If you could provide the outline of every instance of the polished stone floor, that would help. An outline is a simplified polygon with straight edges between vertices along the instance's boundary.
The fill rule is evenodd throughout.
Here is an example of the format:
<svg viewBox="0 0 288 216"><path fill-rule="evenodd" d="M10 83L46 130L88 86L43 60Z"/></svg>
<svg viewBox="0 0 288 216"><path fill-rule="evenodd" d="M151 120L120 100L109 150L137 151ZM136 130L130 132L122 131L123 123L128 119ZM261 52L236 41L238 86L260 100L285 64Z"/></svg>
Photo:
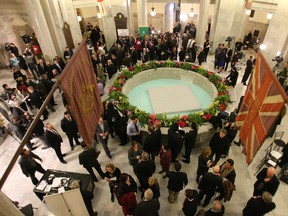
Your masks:
<svg viewBox="0 0 288 216"><path fill-rule="evenodd" d="M236 189L230 202L224 203L226 211L224 215L231 216L235 216L242 215L242 210L252 195L255 178L254 174L257 166L264 155L265 149L271 142L273 138L268 138L258 152L251 165L246 167L245 158L242 152L242 147L232 145L229 155L235 162L235 167L237 175L236 180ZM56 113L50 113L49 118L45 123L50 122L54 124L64 139L62 146L62 152L67 153L66 160L69 164L64 164L60 163L52 149L42 150L43 145L40 140L34 139L33 141L38 147L34 152L40 156L43 160L42 166L46 169L53 169L83 173L87 173L85 169L78 163L78 154L82 151L79 145L71 152L66 135L61 131L60 124L63 115L64 109L61 102L60 94L56 90L55 98L58 105ZM33 192L34 186L29 178L22 174L21 170L18 164L16 163L2 190L11 200L17 200L22 206L32 202L34 208L38 208L34 210L35 215L40 216L52 215L45 206L36 196ZM111 203L110 198L110 194L107 182L101 179L96 185L94 193L93 205L99 216L111 216L122 215L122 211L117 202ZM160 169L159 160L155 159L157 168L155 175L159 182L161 190L159 214L171 216L183 215L181 209L184 198L184 191L180 192L178 201L171 205L167 200L168 193L167 188L167 179L163 179L158 172ZM134 176L132 169L128 162L127 153L129 146L119 146L120 141L116 138L109 140L109 146L113 157L111 161L124 172L126 172ZM2 175L19 144L15 141L13 137L9 136L4 140L0 146L0 175ZM197 161L197 157L204 146L208 145L208 143L201 143L195 147L192 152L190 164L183 164L183 171L187 172L189 178L189 182L186 188L198 188L195 181L196 175ZM287 215L288 209L287 205L288 195L288 186L282 182L274 198L276 205L276 209L268 215L283 216ZM228 110L232 110L237 107L240 96L245 92L245 87L240 83L244 72L245 64L245 59L238 65L240 71L240 75L238 79L238 83L233 90L233 87L230 91L234 103L228 107ZM15 86L11 73L5 69L0 71L1 84L6 83L13 87ZM277 129L285 131L283 139L287 142L288 138L288 133L287 114ZM102 152L99 157L99 161L104 169L105 162L110 161L108 157ZM213 70L213 56L209 56L208 61L203 67ZM222 72L219 76L226 77L229 72ZM41 174L37 173L37 177L41 178ZM140 201L139 193L136 200ZM207 208L211 208L211 203ZM98 146L103 152L102 147ZM222 158L220 162L224 162Z"/></svg>

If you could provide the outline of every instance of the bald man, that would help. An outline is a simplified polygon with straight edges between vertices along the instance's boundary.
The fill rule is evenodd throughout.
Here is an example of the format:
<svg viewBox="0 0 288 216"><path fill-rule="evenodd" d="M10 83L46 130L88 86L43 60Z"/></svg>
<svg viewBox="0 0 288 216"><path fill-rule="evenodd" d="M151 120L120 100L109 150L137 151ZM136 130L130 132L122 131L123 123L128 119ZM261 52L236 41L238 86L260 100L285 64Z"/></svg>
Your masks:
<svg viewBox="0 0 288 216"><path fill-rule="evenodd" d="M254 185L254 189L253 196L262 196L262 193L265 191L269 192L272 196L274 196L278 188L280 183L275 173L277 173L276 172L275 168L271 167L267 168L264 168L259 172L257 176L256 175L257 180Z"/></svg>
<svg viewBox="0 0 288 216"><path fill-rule="evenodd" d="M206 195L204 202L203 207L205 207L209 204L212 197L215 193L216 189L220 188L222 183L222 177L220 177L220 168L218 165L214 166L212 172L208 172L204 174L198 186L199 191L200 189L199 196L199 205L202 199L203 199L204 195Z"/></svg>

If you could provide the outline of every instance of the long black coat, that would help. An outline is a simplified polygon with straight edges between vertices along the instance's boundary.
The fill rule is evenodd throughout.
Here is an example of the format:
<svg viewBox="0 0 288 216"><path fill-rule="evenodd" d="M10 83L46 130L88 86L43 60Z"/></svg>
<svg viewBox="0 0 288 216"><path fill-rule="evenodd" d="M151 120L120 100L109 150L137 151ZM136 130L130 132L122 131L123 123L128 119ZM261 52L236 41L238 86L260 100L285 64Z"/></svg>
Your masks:
<svg viewBox="0 0 288 216"><path fill-rule="evenodd" d="M46 138L48 145L52 147L52 148L56 148L61 146L61 144L63 141L61 136L60 135L56 135L56 134L48 130L46 130Z"/></svg>
<svg viewBox="0 0 288 216"><path fill-rule="evenodd" d="M228 135L224 136L226 137L220 138L220 132L216 132L213 136L209 144L209 145L211 148L212 152L216 153L217 154L224 154L227 148L230 144L230 139L226 136Z"/></svg>
<svg viewBox="0 0 288 216"><path fill-rule="evenodd" d="M169 179L168 183L167 188L175 192L178 192L182 190L184 186L188 184L188 181L187 174L183 172L169 171L167 174L167 176Z"/></svg>
<svg viewBox="0 0 288 216"><path fill-rule="evenodd" d="M257 180L254 185L254 191L253 196L261 196L264 191L270 192L269 193L273 196L274 196L278 188L280 183L276 175L273 176L268 182L264 183L264 179L266 178L267 174L267 169L269 168L264 168L256 175ZM262 188L261 186L262 184Z"/></svg>
<svg viewBox="0 0 288 216"><path fill-rule="evenodd" d="M266 204L261 197L254 198L252 197L247 203L246 207L243 210L243 216L262 216L271 211L276 207L275 203Z"/></svg>
<svg viewBox="0 0 288 216"><path fill-rule="evenodd" d="M42 105L43 101L43 98L42 98L40 93L38 92L40 91L34 90L30 95L29 97L31 101L32 104L35 105L36 108L40 109Z"/></svg>
<svg viewBox="0 0 288 216"><path fill-rule="evenodd" d="M198 186L198 189L203 190L203 191L205 194L209 194L213 195L215 193L216 189L221 188L222 184L222 179L221 177L210 172L208 172L204 174Z"/></svg>

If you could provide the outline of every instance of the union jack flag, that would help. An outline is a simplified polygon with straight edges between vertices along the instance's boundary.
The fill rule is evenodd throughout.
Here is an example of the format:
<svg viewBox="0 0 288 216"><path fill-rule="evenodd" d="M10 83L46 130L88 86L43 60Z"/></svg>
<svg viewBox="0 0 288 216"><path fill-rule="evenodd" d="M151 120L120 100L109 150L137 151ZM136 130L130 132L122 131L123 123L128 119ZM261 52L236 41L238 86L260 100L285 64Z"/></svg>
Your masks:
<svg viewBox="0 0 288 216"><path fill-rule="evenodd" d="M248 86L238 115L236 119L236 125L241 126L240 133L240 138L244 145L243 152L246 156L246 161L248 165L252 162L253 158L264 141L271 128L275 123L282 108L287 100L287 96L284 91L283 88L278 81L270 68L262 54L259 51L254 71L251 75L250 81Z"/></svg>

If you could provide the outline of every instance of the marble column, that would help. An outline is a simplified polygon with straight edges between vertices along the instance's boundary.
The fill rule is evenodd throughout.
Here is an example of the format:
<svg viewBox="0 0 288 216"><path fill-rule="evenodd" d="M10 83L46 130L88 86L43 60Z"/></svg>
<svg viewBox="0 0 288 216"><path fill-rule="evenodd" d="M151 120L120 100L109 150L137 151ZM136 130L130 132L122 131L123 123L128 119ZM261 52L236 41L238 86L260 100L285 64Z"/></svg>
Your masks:
<svg viewBox="0 0 288 216"><path fill-rule="evenodd" d="M137 11L138 23L138 27L143 27L148 26L147 23L147 0L137 0Z"/></svg>
<svg viewBox="0 0 288 216"><path fill-rule="evenodd" d="M132 10L132 0L126 0L127 10L127 22L128 20L127 26L130 34L134 34L134 24L133 19L134 21Z"/></svg>
<svg viewBox="0 0 288 216"><path fill-rule="evenodd" d="M239 25L241 18L238 19L236 16L238 16L240 12L237 11L241 10L241 13L244 12L244 7L239 8L239 6L240 2L242 6L243 0L238 1L224 0L216 0L215 10L215 14L213 18L212 31L211 35L212 47L212 51L213 53L219 43L224 43L225 45L225 39L229 36L237 36L233 34L232 28L236 30L238 27L238 33L240 30L240 28L244 28L243 26L239 26Z"/></svg>
<svg viewBox="0 0 288 216"><path fill-rule="evenodd" d="M43 9L39 0L25 0L24 3L27 11L33 28L36 34L43 53L44 57L49 60L53 59L55 55L57 55L51 35L49 30L47 21L44 14Z"/></svg>
<svg viewBox="0 0 288 216"><path fill-rule="evenodd" d="M288 5L288 1L286 0L279 0L278 5L274 14L273 15L272 20L271 18L266 34L263 43L267 45L267 48L263 51L262 51L268 63L271 67L271 68L276 64L272 60L276 55L278 51L283 52L287 52L287 42L286 42L288 35L288 28L285 27L285 23L288 23L288 15L287 11Z"/></svg>
<svg viewBox="0 0 288 216"><path fill-rule="evenodd" d="M173 27L176 14L175 11L175 7L174 3L167 3L165 7L164 25L164 32L172 32ZM182 27L183 28L184 30L184 27ZM181 25L183 26L183 24Z"/></svg>
<svg viewBox="0 0 288 216"><path fill-rule="evenodd" d="M61 15L57 9L59 8L57 0L41 0L41 3L48 26L50 30L51 36L55 47L56 53L57 51L58 56L62 57L66 46L66 42L62 29L63 25L63 21L61 17Z"/></svg>
<svg viewBox="0 0 288 216"><path fill-rule="evenodd" d="M200 6L199 15L198 26L197 31L196 40L198 44L203 45L205 41L206 37L206 32L208 29L208 16L209 10L210 0L204 0L200 1Z"/></svg>
<svg viewBox="0 0 288 216"><path fill-rule="evenodd" d="M118 12L120 12L124 14L124 16L127 16L127 11L125 5L121 4L122 5L111 5L106 2L108 1L104 1L104 5L106 12L107 15L100 18L99 21L99 26L105 37L106 41L106 45L107 49L111 49L110 48L115 41L117 40L116 29L114 18Z"/></svg>
<svg viewBox="0 0 288 216"><path fill-rule="evenodd" d="M239 39L240 37L242 41L246 32L243 31L245 31L245 27L248 21L249 17L250 16L246 14L245 5L245 0L236 0L235 3L234 8L236 8L232 26L231 31L231 36L234 36L237 42L238 37Z"/></svg>
<svg viewBox="0 0 288 216"><path fill-rule="evenodd" d="M71 0L59 0L59 4L61 8L61 10L63 14L63 20L69 24L75 48L78 47L78 43L79 43L83 40L82 37L82 36L79 23L77 19L76 7L75 9L73 6L73 1Z"/></svg>

